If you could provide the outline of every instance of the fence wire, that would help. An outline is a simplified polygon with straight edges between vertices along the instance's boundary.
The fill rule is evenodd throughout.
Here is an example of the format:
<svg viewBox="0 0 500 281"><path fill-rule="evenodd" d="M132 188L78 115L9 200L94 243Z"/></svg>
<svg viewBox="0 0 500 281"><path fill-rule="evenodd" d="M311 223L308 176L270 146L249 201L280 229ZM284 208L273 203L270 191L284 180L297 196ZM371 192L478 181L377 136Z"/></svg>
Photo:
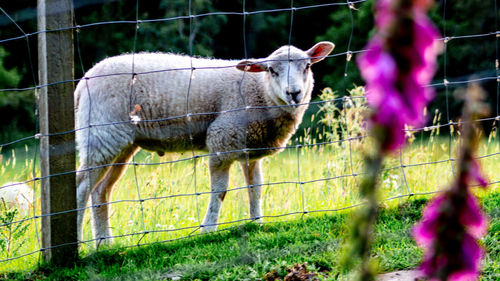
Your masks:
<svg viewBox="0 0 500 281"><path fill-rule="evenodd" d="M351 42L356 36L357 23L352 14L367 6L360 5L368 0L350 1L338 1L319 5L296 6L293 1L285 8L248 11L244 0L240 11L221 11L198 14L193 14L193 2L189 1L188 14L174 17L151 19L140 19L139 12L141 1L137 0L135 7L135 20L105 21L79 25L75 20L74 25L56 30L25 32L9 13L0 7L1 11L22 34L16 37L0 39L0 45L19 40L26 40L27 46L26 65L31 71L34 87L0 89L0 93L15 95L20 92L33 91L60 83L88 82L93 79L115 76L130 76L129 112L133 110L134 82L138 76L164 72L190 71L190 80L186 95L186 114L147 120L132 120L90 124L86 126L54 134L39 134L37 125L34 135L0 144L0 151L5 152L14 147L30 141L35 143L32 153L33 166L27 175L23 175L21 181L9 183L5 178L0 191L28 184L35 190L31 215L1 221L0 233L5 233L24 225L30 224L32 230L27 237L22 235L18 241L8 241L23 245L27 240L30 245L22 246L14 253L0 254L0 269L13 260L26 259L38 261L41 252L48 249L41 246L40 218L44 217L107 206L128 210L130 214L111 214L116 217L130 215L129 226L113 225L115 234L105 238L126 239L125 248L177 240L200 235L200 230L203 226L200 214L207 201L206 197L219 192L200 185L207 169L207 160L211 157L240 152L246 154L245 169L248 173L249 157L250 152L283 149L282 155L266 160L267 172L263 183L252 185L241 184L237 181L231 181L226 194L233 196L238 209L246 208L238 192L262 186L264 202L268 193L299 194L296 208L281 212L281 208L287 209L288 201L264 206L263 223L285 221L312 214L337 212L357 207L364 204L358 199L346 203L339 200L337 207L327 203L335 196L352 196L348 192L356 189L358 178L364 174L356 158L360 148L360 143L368 141L364 131L357 131L348 114L354 107L365 106L365 96L349 96L348 69L357 67L352 62L354 56L366 50L351 50ZM189 102L191 83L195 70L233 68L237 65L218 67L193 67L193 42L190 36L187 51L191 57L190 68L170 68L144 72L135 71L136 43L141 26L150 23L165 23L188 19L191 35L195 20L206 17L225 15L240 16L242 21L243 58L248 59L247 32L248 16L260 14L285 14L289 17L288 42L283 42L290 45L299 39L294 38L294 14L302 9L315 11L321 9L344 9L349 14L350 28L346 51L331 53L325 60L341 57L345 57L343 80L340 96L324 100L316 100L306 104L315 112L319 112L327 106L336 106L341 138L335 139L312 137L312 129L300 137L295 137L285 147L246 148L239 150L209 153L196 151L189 122L187 127L191 144L190 156L177 155L165 160L143 155L133 156L132 161L125 163L110 163L43 177L39 175L37 156L40 139L56 135L85 131L90 135L92 129L131 123L155 123L236 112L246 112L253 109L283 108L289 106L250 106L246 104L232 109L218 112L191 112ZM443 28L440 40L444 42L443 73L437 73L435 82L427 86L436 88L438 95L445 95L446 113L445 124L436 122L420 128L406 128L406 133L420 139L399 152L382 171L388 181L387 186L395 186L383 200L390 201L439 192L454 172L454 150L459 139L455 131L463 122L452 120L450 113L450 96L452 90L470 83L496 81L496 104L493 116L472 121L494 127L500 122L499 105L500 86L498 44L497 4L494 0L495 32L464 35L449 34L446 24L447 18L446 11L450 4L441 0ZM107 74L45 84L37 83L29 42L38 34L73 29L75 36L77 62L85 73L79 34L92 27L111 25L128 23L134 30L132 57L132 67L129 72ZM115 166L133 166L127 173L131 178L136 198L130 196L101 204L92 205L64 212L40 214L39 189L41 179L72 173L89 173L96 170ZM450 77L447 72L449 42L467 39L481 40L495 36L495 57L491 59L496 67L473 79L469 72L458 78ZM434 146L428 141L437 135L440 129L448 129L445 159L429 157L428 161L412 162L411 147L427 148L431 152ZM431 190L421 189L427 182L427 173L424 178L410 180L412 169L420 167L434 167L442 164L450 166ZM178 220L170 223L171 219L148 222L148 218L160 215L153 210L161 204L169 204L170 213L161 215L179 216L174 210L186 207L189 202L194 202L194 217L188 217L192 221ZM496 159L500 154L498 139L494 139L483 153L475 158L483 161ZM219 231L224 231L230 226L252 221L247 213L218 222ZM86 219L84 239L76 243L88 248L100 239L89 235L90 224ZM273 175L272 164L284 170L287 163L294 172L287 179ZM158 175L166 170L173 171L175 165L185 165L179 180L168 174ZM319 193L324 202L313 204L308 199L311 193ZM305 173L312 166L324 173L310 178ZM180 183L186 184L186 192L167 193ZM498 188L500 179L491 177L488 185L492 188ZM324 125L321 129L331 134L338 133ZM156 176L168 179L171 183L152 179ZM8 166L7 160L3 160L2 169ZM125 189L118 181L116 189ZM296 134L308 129L302 126ZM133 216L134 209L138 209L138 215ZM150 182L155 183L160 186L150 186ZM228 202L221 207L223 212ZM66 245L56 245L51 248L61 247ZM87 86L89 98L92 94ZM241 82L248 77L244 74ZM155 172L150 167L158 167ZM338 190L332 190L336 185Z"/></svg>

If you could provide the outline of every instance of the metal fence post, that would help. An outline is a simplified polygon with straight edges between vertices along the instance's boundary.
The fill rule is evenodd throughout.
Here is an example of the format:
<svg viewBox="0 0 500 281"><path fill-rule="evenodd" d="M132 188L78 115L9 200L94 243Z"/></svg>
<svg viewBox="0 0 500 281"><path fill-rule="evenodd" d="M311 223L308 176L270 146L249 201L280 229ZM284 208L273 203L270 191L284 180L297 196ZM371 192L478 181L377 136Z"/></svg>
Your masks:
<svg viewBox="0 0 500 281"><path fill-rule="evenodd" d="M44 259L58 265L65 266L73 264L78 256L76 211L46 216L53 213L58 213L76 209L76 183L74 170L76 165L75 153L74 114L73 94L74 88L74 62L73 29L59 30L73 26L73 5L72 0L38 0L38 30L42 32L38 33L38 54L39 76L40 85L51 85L41 87L39 91L40 131L42 135L40 152L41 156L42 192L42 243Z"/></svg>

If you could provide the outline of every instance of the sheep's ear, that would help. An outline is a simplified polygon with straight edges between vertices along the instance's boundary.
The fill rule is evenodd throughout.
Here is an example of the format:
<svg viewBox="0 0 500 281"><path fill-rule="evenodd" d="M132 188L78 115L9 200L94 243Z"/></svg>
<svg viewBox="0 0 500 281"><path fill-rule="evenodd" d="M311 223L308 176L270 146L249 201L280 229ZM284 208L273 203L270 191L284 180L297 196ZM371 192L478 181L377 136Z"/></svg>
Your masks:
<svg viewBox="0 0 500 281"><path fill-rule="evenodd" d="M308 50L306 52L309 56L311 59L311 63L315 63L320 61L324 59L333 50L335 46L333 43L327 41L323 41L318 43Z"/></svg>
<svg viewBox="0 0 500 281"><path fill-rule="evenodd" d="M247 60L245 60L240 62L239 62L237 66L236 67L240 70L248 72L258 72L267 71L267 65L264 63Z"/></svg>

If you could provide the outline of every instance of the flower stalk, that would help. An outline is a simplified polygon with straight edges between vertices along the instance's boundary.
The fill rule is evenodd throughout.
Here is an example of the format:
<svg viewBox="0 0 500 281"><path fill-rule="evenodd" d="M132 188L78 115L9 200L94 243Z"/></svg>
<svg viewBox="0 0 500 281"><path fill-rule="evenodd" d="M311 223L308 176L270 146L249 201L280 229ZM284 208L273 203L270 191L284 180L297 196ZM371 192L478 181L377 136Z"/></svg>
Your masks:
<svg viewBox="0 0 500 281"><path fill-rule="evenodd" d="M384 157L402 148L405 142L405 126L421 126L425 123L424 109L433 97L434 93L432 89L424 86L430 83L436 69L436 58L442 49L441 43L435 39L440 37L438 31L427 17L426 13L432 4L433 0L378 0L375 4L375 23L377 31L368 44L365 52L358 57L357 64L366 83L366 93L367 101L373 110L369 123L370 132L375 142L375 149L373 153L365 155L365 168L366 172L360 184L360 191L366 202L365 208L361 210L354 222L352 229L350 248L347 252L346 258L348 267L353 265L352 260L360 259L361 263L359 280L368 281L375 280L375 276L370 259L372 229L377 217L378 210L377 187L378 179L383 163Z"/></svg>

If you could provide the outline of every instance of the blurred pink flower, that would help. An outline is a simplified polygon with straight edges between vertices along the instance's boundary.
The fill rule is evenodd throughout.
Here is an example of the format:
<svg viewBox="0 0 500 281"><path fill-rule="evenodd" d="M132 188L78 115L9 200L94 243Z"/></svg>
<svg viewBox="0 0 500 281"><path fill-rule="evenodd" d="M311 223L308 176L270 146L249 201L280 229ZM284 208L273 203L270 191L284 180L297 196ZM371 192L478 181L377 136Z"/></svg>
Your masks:
<svg viewBox="0 0 500 281"><path fill-rule="evenodd" d="M423 12L415 14L415 19L414 23L416 32L414 35L414 46L417 53L413 56L415 59L415 65L414 69L417 81L422 84L427 83L431 81L437 66L436 59L437 55L442 52L442 43L436 39L440 38L440 34L431 21L426 16Z"/></svg>
<svg viewBox="0 0 500 281"><path fill-rule="evenodd" d="M403 132L405 116L406 112L399 110L404 108L404 102L396 87L396 83L398 75L396 62L390 54L383 49L383 42L379 37L374 37L369 43L367 47L369 51L364 55L359 57L358 63L362 69L361 74L366 82L367 98L368 102L372 107L380 109L380 114L373 115L373 121L377 124L384 126L387 130L388 135L384 144L384 150L394 150L401 146L404 142L404 135L398 134L399 131Z"/></svg>
<svg viewBox="0 0 500 281"><path fill-rule="evenodd" d="M468 191L465 204L459 215L459 222L465 227L467 232L475 239L479 239L486 234L488 227L488 221L485 214L482 211L477 201L473 195Z"/></svg>
<svg viewBox="0 0 500 281"><path fill-rule="evenodd" d="M425 209L421 219L413 229L413 235L417 244L424 249L424 257L420 268L425 275L430 277L447 276L449 281L468 280L466 281L477 280L479 277L483 252L476 240L483 236L487 232L488 225L486 217L479 206L474 196L467 190L465 194L466 198L461 198L461 194L453 190L439 195L432 200Z"/></svg>
<svg viewBox="0 0 500 281"><path fill-rule="evenodd" d="M397 18L397 14L395 12L393 7L394 5L393 1L389 0L379 0L375 2L375 25L379 30L382 29L386 28L387 26L392 25Z"/></svg>
<svg viewBox="0 0 500 281"><path fill-rule="evenodd" d="M442 42L437 40L441 35L425 14L432 4L433 0L377 0L375 4L375 23L377 31L366 47L367 51L358 57L357 61L362 77L366 83L366 95L368 104L375 110L371 118L372 131L380 142L381 146L380 157L385 153L394 151L402 147L405 141L404 125L423 126L426 120L423 114L424 109L434 96L433 89L428 87L437 68L436 57L442 50ZM413 232L416 241L424 250L424 257L420 267L423 273L432 280L468 281L475 280L479 277L483 252L476 240L484 235L488 227L486 218L474 197L468 189L468 185L474 181L485 187L487 182L480 172L479 165L472 157L473 144L464 148L459 162L461 166L458 178L450 190L439 195L428 204L419 223L414 227Z"/></svg>
<svg viewBox="0 0 500 281"><path fill-rule="evenodd" d="M423 247L427 247L435 240L439 225L439 220L443 214L443 212L450 212L451 207L458 208L458 206L451 206L452 203L446 194L444 193L437 196L429 203L425 209L421 219L417 225L413 228L413 234L417 243ZM480 238L486 233L488 225L487 221L476 200L473 195L468 192L464 203L465 205L459 210L459 214L456 214L459 223L465 227L473 238Z"/></svg>
<svg viewBox="0 0 500 281"><path fill-rule="evenodd" d="M447 281L469 281L478 280L480 275L481 262L483 255L483 251L472 236L468 234L464 234L461 243L461 247L457 249L457 256L451 257L443 253L435 253L433 249L425 253L424 256L423 261L420 266L421 271L427 276L435 276L429 281L438 281L443 280L440 276L447 276ZM449 268L451 263L455 263L459 267L457 271L449 273L445 271Z"/></svg>
<svg viewBox="0 0 500 281"><path fill-rule="evenodd" d="M424 211L421 219L417 225L413 229L413 235L417 243L421 246L426 248L430 247L435 240L436 236L437 229L439 225L438 219L441 214L441 209L445 203L446 197L444 194L442 194L435 197L427 206Z"/></svg>
<svg viewBox="0 0 500 281"><path fill-rule="evenodd" d="M397 36L398 20L401 16L400 8L395 1L387 0L378 0L375 6L376 13L375 22L378 32L370 41L366 47L367 51L358 57L357 62L362 76L366 83L368 103L376 110L372 119L373 123L383 126L387 133L381 148L385 151L393 151L401 147L404 143L404 125L421 126L425 122L423 110L434 96L433 89L424 87L431 82L436 69L436 57L441 51L440 42L436 40L440 37L439 33L427 17L425 13L430 4L429 0L414 1L414 7L405 7L411 10L404 11L411 20L409 25L410 43L397 43L404 40L390 37ZM398 56L392 55L396 51Z"/></svg>

